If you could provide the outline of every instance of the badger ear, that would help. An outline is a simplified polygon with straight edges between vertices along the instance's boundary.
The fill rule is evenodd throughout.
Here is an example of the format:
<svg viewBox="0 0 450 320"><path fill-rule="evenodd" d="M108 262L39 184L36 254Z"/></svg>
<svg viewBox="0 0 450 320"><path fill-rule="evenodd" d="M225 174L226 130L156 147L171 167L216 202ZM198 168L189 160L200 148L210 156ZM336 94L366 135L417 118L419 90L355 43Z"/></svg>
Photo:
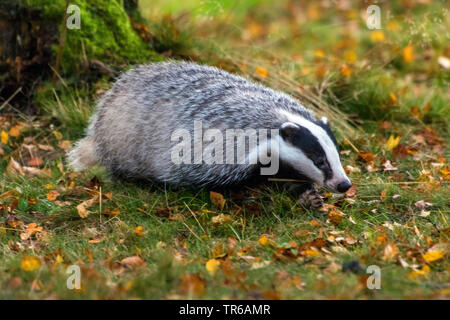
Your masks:
<svg viewBox="0 0 450 320"><path fill-rule="evenodd" d="M286 122L281 125L280 130L281 137L286 141L293 141L294 136L299 132L300 127L296 124L292 122Z"/></svg>

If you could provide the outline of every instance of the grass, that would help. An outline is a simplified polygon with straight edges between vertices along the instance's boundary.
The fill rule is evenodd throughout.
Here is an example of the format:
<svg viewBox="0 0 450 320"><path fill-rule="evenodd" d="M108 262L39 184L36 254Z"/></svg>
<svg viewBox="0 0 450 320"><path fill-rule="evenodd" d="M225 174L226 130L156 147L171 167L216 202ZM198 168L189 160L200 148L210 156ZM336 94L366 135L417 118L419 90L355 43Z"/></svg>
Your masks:
<svg viewBox="0 0 450 320"><path fill-rule="evenodd" d="M448 25L448 16L439 25L423 17L441 16L442 2L406 8L396 2L392 7L393 17L384 19L384 41L374 42L358 15L360 8L322 8L312 2L274 4L264 1L247 4L227 2L224 11L212 11L213 20L196 16L180 18L179 13L161 18L161 12L178 12L179 0L150 5L142 1L143 11L155 26L161 22L157 51L218 66L290 93L320 114L328 115L341 143L342 159L357 192L340 198L323 190L329 212L309 210L300 206L295 199L275 187L263 187L223 192L226 204L221 210L210 199L209 190L184 189L176 190L159 186L144 186L113 179L102 167L75 174L62 163L67 145L81 136L95 101L111 84L104 80L87 88L43 88L36 102L46 111L37 119L26 116L6 115L0 118L1 127L9 139L1 144L0 181L0 298L139 299L191 298L212 299L238 298L249 299L388 299L449 298L449 180L448 167L449 119L448 72L437 64L437 57L449 55L443 31ZM81 289L68 291L66 268L74 264L81 267ZM366 267L374 264L381 268L381 290L368 290ZM89 207L90 214L84 219L79 216L77 205L100 194L102 201ZM31 173L25 169L34 157L44 161ZM184 0L185 7L193 13L201 4ZM410 44L415 49L411 62L402 50ZM420 199L433 204L422 210L415 205ZM386 160L390 160L397 170L385 172ZM405 22L410 20L423 32L419 35ZM387 143L390 137L400 137L397 146ZM42 228L27 237L33 223ZM11 164L13 158L22 166L22 172ZM365 160L363 152L372 154L375 161ZM123 259L137 256L134 266ZM344 273L350 263L360 267ZM341 72L343 63L352 73ZM205 268L210 261L219 268ZM367 170L369 164L379 170ZM190 30L181 35L176 30ZM10 130L18 125L19 133Z"/></svg>

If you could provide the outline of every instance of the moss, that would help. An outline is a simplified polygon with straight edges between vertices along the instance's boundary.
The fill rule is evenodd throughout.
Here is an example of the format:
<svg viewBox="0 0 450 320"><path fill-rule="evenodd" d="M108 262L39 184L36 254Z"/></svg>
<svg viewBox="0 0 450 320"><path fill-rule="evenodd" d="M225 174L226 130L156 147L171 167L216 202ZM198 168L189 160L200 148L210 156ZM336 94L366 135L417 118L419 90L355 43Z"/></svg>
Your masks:
<svg viewBox="0 0 450 320"><path fill-rule="evenodd" d="M85 65L84 54L89 60L96 59L108 64L120 66L158 60L162 60L136 33L131 25L130 20L124 8L123 1L111 0L72 0L71 3L80 7L81 29L68 29L61 63L61 67L64 74L82 73ZM62 22L65 10L65 0L22 0L22 5L41 10L45 18L60 24L60 31L66 27ZM53 47L54 56L59 49L56 43Z"/></svg>

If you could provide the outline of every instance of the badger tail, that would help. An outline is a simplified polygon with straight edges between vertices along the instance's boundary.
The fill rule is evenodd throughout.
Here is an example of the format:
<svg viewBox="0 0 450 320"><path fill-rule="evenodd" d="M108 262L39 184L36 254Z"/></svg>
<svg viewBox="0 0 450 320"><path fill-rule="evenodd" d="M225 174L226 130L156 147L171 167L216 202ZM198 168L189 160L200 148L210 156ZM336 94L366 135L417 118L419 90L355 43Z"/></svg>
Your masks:
<svg viewBox="0 0 450 320"><path fill-rule="evenodd" d="M88 136L75 144L74 148L70 150L67 156L69 166L75 171L79 171L87 169L97 164L98 164L98 160L96 156L96 145L93 137Z"/></svg>

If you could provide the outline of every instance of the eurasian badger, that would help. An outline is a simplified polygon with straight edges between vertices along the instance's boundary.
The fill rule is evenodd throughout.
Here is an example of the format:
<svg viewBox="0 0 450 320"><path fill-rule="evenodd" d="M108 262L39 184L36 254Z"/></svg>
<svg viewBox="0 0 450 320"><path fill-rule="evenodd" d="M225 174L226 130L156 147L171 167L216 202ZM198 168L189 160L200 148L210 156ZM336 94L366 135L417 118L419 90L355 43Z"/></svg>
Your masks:
<svg viewBox="0 0 450 320"><path fill-rule="evenodd" d="M336 140L325 117L317 121L313 113L288 95L249 81L242 77L230 74L217 68L186 62L165 62L139 66L123 74L99 102L95 113L91 118L86 137L77 143L68 155L70 166L75 170L82 170L97 164L103 165L115 175L183 185L204 186L214 187L240 184L261 176L260 170L269 164L256 160L264 149L272 159L279 159L279 170L272 175L278 178L300 179L306 182L296 189L305 203L316 207L323 203L313 186L314 182L335 191L344 192L352 186L341 165ZM232 151L236 151L235 137L226 135L229 128L248 132L258 129L257 146L249 142L250 138L244 139L245 161L237 162L234 155L230 157L233 161L225 161L220 154L231 141ZM215 140L224 136L223 148L204 148L195 150L195 139L193 155L183 154L192 150L192 140L174 137L174 132L181 129L195 136L194 128L197 123L201 124L200 142ZM179 150L180 145L188 148L178 153L185 161L174 161L174 149ZM218 136L208 140L203 136L211 127ZM270 130L270 135L264 140L259 129ZM207 161L213 159L221 159L215 162Z"/></svg>

